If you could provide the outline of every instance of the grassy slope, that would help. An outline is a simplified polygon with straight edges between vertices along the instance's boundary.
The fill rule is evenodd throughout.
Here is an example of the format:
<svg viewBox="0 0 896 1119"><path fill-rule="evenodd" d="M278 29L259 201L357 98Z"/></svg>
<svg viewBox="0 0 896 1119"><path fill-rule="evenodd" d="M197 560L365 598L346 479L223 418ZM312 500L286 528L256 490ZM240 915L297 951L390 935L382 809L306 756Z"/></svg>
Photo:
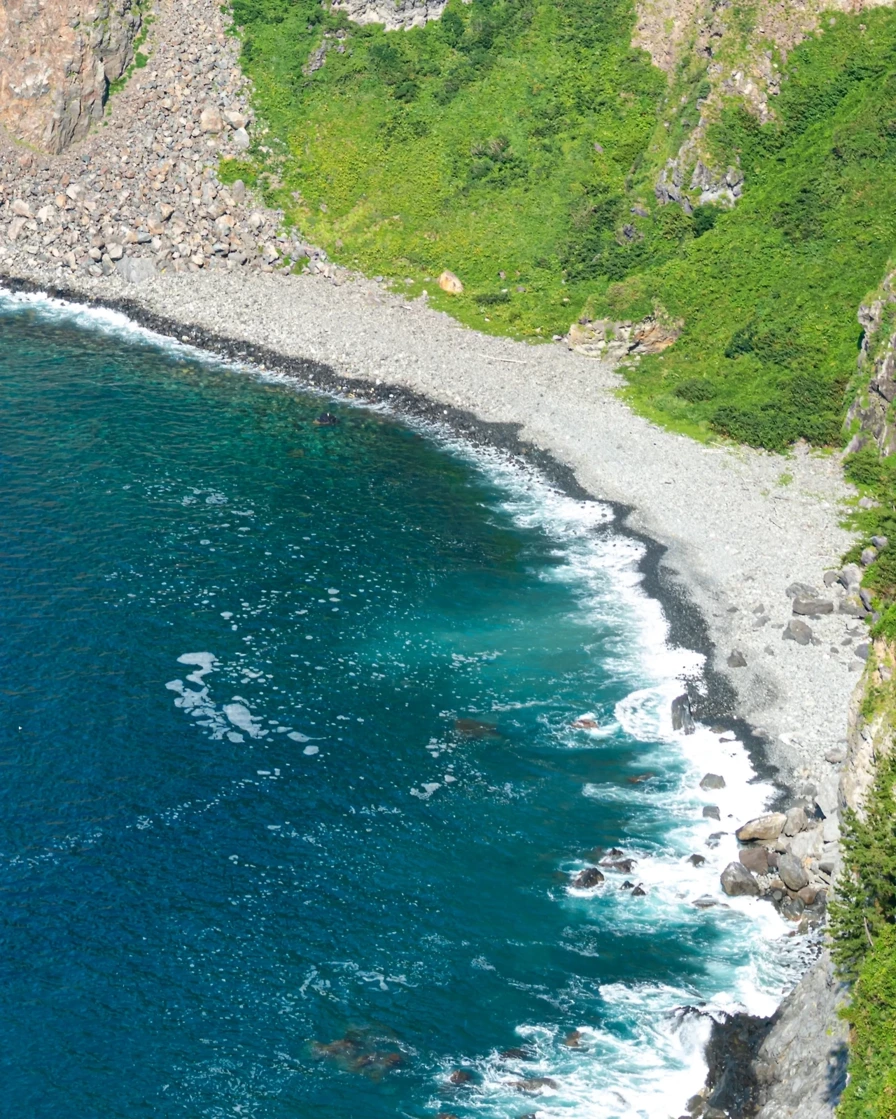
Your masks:
<svg viewBox="0 0 896 1119"><path fill-rule="evenodd" d="M746 177L745 195L734 211L721 215L709 233L684 243L676 258L660 268L643 272L608 290L601 303L615 313L638 317L656 300L687 323L682 339L662 357L648 359L631 377L633 399L659 415L709 425L742 441L779 450L801 436L819 444L838 442L847 384L854 375L859 335L855 312L864 294L878 283L896 238L896 12L883 10L840 20L820 38L809 41L792 54L776 109L780 121L762 127L734 104L710 133L722 167L738 158Z"/></svg>
<svg viewBox="0 0 896 1119"><path fill-rule="evenodd" d="M575 239L576 222L586 221L593 205L622 206L627 172L649 141L664 82L645 54L629 47L634 14L627 0L474 0L469 6L453 0L444 19L420 29L386 35L378 26L358 28L320 10L319 0L237 0L234 17L246 27L245 62L256 83L258 105L286 153L278 199L301 227L339 259L372 273L412 279L418 289L447 267L462 276L468 292L450 306L466 320L522 336L564 332L587 295L587 286L564 278L563 265ZM344 53L330 49L324 67L309 79L301 71L311 48L340 27L347 28Z"/></svg>

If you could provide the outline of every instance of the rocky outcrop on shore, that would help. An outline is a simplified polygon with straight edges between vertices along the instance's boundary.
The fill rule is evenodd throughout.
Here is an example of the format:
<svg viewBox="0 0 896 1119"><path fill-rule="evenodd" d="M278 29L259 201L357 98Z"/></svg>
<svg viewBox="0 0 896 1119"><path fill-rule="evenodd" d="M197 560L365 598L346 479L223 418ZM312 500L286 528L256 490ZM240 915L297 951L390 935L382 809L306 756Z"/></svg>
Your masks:
<svg viewBox="0 0 896 1119"><path fill-rule="evenodd" d="M213 269L290 270L298 265L311 271L336 272L324 252L281 230L282 214L265 208L240 179L224 187L216 174L221 157L239 157L251 144L255 126L246 84L237 64L239 43L227 33L220 7L209 0L164 0L147 44L148 61L113 98L103 123L60 155L44 155L0 137L0 269L17 274L50 273L59 281L116 274L128 282L141 282L160 272L195 272Z"/></svg>
<svg viewBox="0 0 896 1119"><path fill-rule="evenodd" d="M144 18L137 0L49 0L36 4L29 0L4 0L0 8L0 124L16 139L44 152L59 153L73 141L83 138L102 117L110 84L121 78L134 59L134 45Z"/></svg>

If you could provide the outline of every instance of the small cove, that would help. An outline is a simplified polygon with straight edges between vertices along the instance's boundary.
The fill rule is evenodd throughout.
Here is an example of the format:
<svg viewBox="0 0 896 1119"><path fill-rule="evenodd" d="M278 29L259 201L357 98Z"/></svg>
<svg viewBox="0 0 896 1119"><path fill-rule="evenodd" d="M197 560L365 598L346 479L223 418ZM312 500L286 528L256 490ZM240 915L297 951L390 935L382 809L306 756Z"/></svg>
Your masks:
<svg viewBox="0 0 896 1119"><path fill-rule="evenodd" d="M116 321L74 315L47 302L2 299L2 378L4 677L0 879L11 908L3 933L3 1053L10 1103L35 1115L474 1115L675 1116L699 1079L704 1020L674 1012L683 1005L773 1007L790 971L781 922L756 902L700 911L693 898L718 892L718 871L730 854L730 837L705 845L726 824L702 819L704 803L740 819L773 792L755 782L744 749L701 730L687 740L672 733L667 714L681 671L699 672L699 656L667 648L661 608L639 589L639 545L615 531L609 506L571 500L510 458L437 439L379 412L331 404L341 423L315 427L322 400L122 330ZM593 892L569 890L570 878L596 846L621 848L637 865ZM706 768L726 773L727 789L707 795L697 785ZM552 1078L535 1103L513 1085L526 1077ZM572 730L571 719L593 712L599 730ZM445 1085L457 1068L471 1072L471 1087ZM644 885L643 898L621 888L626 877ZM686 863L692 850L706 854L705 868ZM580 1049L562 1042L579 1029Z"/></svg>

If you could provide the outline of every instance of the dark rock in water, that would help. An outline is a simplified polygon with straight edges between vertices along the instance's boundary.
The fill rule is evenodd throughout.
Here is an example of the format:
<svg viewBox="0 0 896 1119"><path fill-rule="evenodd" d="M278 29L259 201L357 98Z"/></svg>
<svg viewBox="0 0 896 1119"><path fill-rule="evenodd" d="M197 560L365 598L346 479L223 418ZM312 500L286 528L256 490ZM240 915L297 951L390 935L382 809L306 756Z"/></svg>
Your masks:
<svg viewBox="0 0 896 1119"><path fill-rule="evenodd" d="M718 735L725 734L728 728L717 724L710 728L712 734Z"/></svg>
<svg viewBox="0 0 896 1119"><path fill-rule="evenodd" d="M606 856L607 852L605 848L599 846L585 853L584 858L593 863L598 863Z"/></svg>
<svg viewBox="0 0 896 1119"><path fill-rule="evenodd" d="M783 631L782 635L784 640L792 640L801 645L809 645L815 640L811 629L806 623L796 619L791 619Z"/></svg>
<svg viewBox="0 0 896 1119"><path fill-rule="evenodd" d="M616 847L612 847L607 853L608 856L613 857L620 857L624 855L624 851Z"/></svg>
<svg viewBox="0 0 896 1119"><path fill-rule="evenodd" d="M517 1060L526 1061L532 1059L532 1053L528 1050L522 1047L512 1047L502 1051L499 1055L502 1060Z"/></svg>
<svg viewBox="0 0 896 1119"><path fill-rule="evenodd" d="M575 876L571 883L573 887L583 889L588 889L599 885L604 882L605 878L601 871L596 867L586 867Z"/></svg>
<svg viewBox="0 0 896 1119"><path fill-rule="evenodd" d="M751 872L739 862L732 862L725 868L720 877L721 884L724 891L728 896L758 896L761 891L758 883Z"/></svg>
<svg viewBox="0 0 896 1119"><path fill-rule="evenodd" d="M700 909L707 909L712 908L718 905L717 899L707 895L696 898L692 903L694 906Z"/></svg>
<svg viewBox="0 0 896 1119"><path fill-rule="evenodd" d="M708 805L703 807L702 814L703 817L720 821L720 811L717 805Z"/></svg>
<svg viewBox="0 0 896 1119"><path fill-rule="evenodd" d="M757 847L748 847L744 848L739 851L739 859L742 865L755 874L762 875L766 874L769 868L769 863L768 852L766 848L759 846Z"/></svg>
<svg viewBox="0 0 896 1119"><path fill-rule="evenodd" d="M631 881L625 880L620 887L621 890L629 890L634 888L634 884Z"/></svg>
<svg viewBox="0 0 896 1119"><path fill-rule="evenodd" d="M738 649L733 649L727 659L727 665L731 668L739 668L746 667L747 663L746 657L742 651Z"/></svg>
<svg viewBox="0 0 896 1119"><path fill-rule="evenodd" d="M313 421L316 426L334 426L338 425L339 421L335 415L328 413L322 413Z"/></svg>
<svg viewBox="0 0 896 1119"><path fill-rule="evenodd" d="M632 776L627 779L629 784L633 784L634 785L643 783L649 780L655 776L654 772L647 772Z"/></svg>
<svg viewBox="0 0 896 1119"><path fill-rule="evenodd" d="M703 856L695 853L690 856L687 861L695 867L703 866L706 862L706 858Z"/></svg>
<svg viewBox="0 0 896 1119"><path fill-rule="evenodd" d="M556 1081L548 1077L532 1077L511 1082L510 1086L521 1092L531 1094L540 1093L545 1087L556 1091L559 1086Z"/></svg>
<svg viewBox="0 0 896 1119"><path fill-rule="evenodd" d="M808 876L800 860L790 853L780 855L778 866L778 874L789 890L797 891L809 884Z"/></svg>
<svg viewBox="0 0 896 1119"><path fill-rule="evenodd" d="M572 1048L579 1048L581 1045L582 1035L580 1030L575 1029L567 1033L562 1042L565 1046Z"/></svg>
<svg viewBox="0 0 896 1119"><path fill-rule="evenodd" d="M493 723L482 721L467 717L463 717L455 720L454 729L460 733L473 738L498 737L497 725Z"/></svg>
<svg viewBox="0 0 896 1119"><path fill-rule="evenodd" d="M459 1069L452 1072L448 1079L449 1083L455 1086L467 1086L472 1084L476 1081L473 1073L468 1070L463 1069Z"/></svg>
<svg viewBox="0 0 896 1119"><path fill-rule="evenodd" d="M724 777L712 773L708 773L700 780L700 787L707 790L712 789L714 790L726 788L726 783Z"/></svg>
<svg viewBox="0 0 896 1119"><path fill-rule="evenodd" d="M672 723L673 729L683 731L686 735L693 734L695 730L695 725L688 696L686 693L679 696L672 701L671 708Z"/></svg>
<svg viewBox="0 0 896 1119"><path fill-rule="evenodd" d="M753 1064L759 1049L772 1028L772 1020L740 1013L713 1020L711 1035L705 1051L706 1060L709 1067L707 1082L709 1092L704 1117L710 1114L709 1107L732 1119L743 1119L755 1115L761 1102L760 1090Z"/></svg>
<svg viewBox="0 0 896 1119"><path fill-rule="evenodd" d="M646 896L646 891L640 883L632 891L632 897L639 896L637 897Z"/></svg>
<svg viewBox="0 0 896 1119"><path fill-rule="evenodd" d="M791 920L799 920L805 910L805 905L799 897L793 897L785 896L778 907L779 911L784 918Z"/></svg>
<svg viewBox="0 0 896 1119"><path fill-rule="evenodd" d="M595 729L599 728L599 722L592 716L582 716L573 720L570 724L571 727L575 729Z"/></svg>
<svg viewBox="0 0 896 1119"><path fill-rule="evenodd" d="M706 841L705 845L712 849L717 848L721 838L728 834L727 832L721 831L715 833L711 833Z"/></svg>
<svg viewBox="0 0 896 1119"><path fill-rule="evenodd" d="M612 860L614 861L603 860L602 865L610 869L626 874L631 873L636 864L636 860L629 858L628 859Z"/></svg>

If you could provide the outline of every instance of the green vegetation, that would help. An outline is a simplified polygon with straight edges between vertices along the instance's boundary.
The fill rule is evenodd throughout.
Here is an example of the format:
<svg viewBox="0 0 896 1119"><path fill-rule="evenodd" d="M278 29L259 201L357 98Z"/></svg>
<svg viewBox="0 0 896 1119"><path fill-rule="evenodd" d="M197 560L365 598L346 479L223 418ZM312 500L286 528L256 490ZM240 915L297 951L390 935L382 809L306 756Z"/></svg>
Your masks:
<svg viewBox="0 0 896 1119"><path fill-rule="evenodd" d="M677 205L658 206L651 190L663 163L693 128L709 88L702 62L689 59L670 86L645 55L629 47L634 11L628 0L451 0L442 20L409 31L386 33L379 25L357 26L313 0L234 0L234 18L243 31L243 64L255 82L257 107L271 130L251 174L302 229L341 262L428 290L436 303L481 328L535 338L563 332L578 314L636 320L658 308L686 323L678 343L628 372L634 406L672 426L781 450L800 437L821 445L839 443L846 391L855 367L858 301L878 280L896 241L896 15L887 8L843 18L790 53L774 120L762 126L738 101L729 101L707 136L713 167L740 166L745 176L744 196L733 210L705 203L688 215ZM443 267L460 274L466 289L462 297L443 296L433 282ZM753 10L744 4L734 12L739 34L749 34Z"/></svg>
<svg viewBox="0 0 896 1119"><path fill-rule="evenodd" d="M831 904L833 951L842 974L853 981L852 999L844 1014L851 1026L849 1068L850 1080L837 1111L840 1119L889 1119L896 1111L896 902L896 758L893 754L881 760L863 821L854 814L847 815L843 844L847 872L841 876L839 899Z"/></svg>
<svg viewBox="0 0 896 1119"><path fill-rule="evenodd" d="M270 193L306 233L344 263L426 287L435 300L481 328L534 337L565 331L593 289L597 254L622 276L639 251L617 244L616 230L628 217L627 176L650 142L665 81L646 55L629 47L635 14L629 0L452 0L441 20L406 32L385 33L379 25L353 26L340 14L324 12L319 0L235 0L234 17L243 28L244 64L256 84L256 103L274 138L266 164L277 184ZM658 216L670 252L691 220L671 209ZM445 267L460 275L467 291L460 298L443 297L432 282ZM307 76L307 59L320 48L327 49L323 67Z"/></svg>
<svg viewBox="0 0 896 1119"><path fill-rule="evenodd" d="M879 283L896 239L896 14L889 10L867 20L864 33L858 19L845 19L792 52L775 110L779 120L762 126L740 105L731 102L708 134L718 167L739 163L745 175L744 196L733 211L721 213L703 236L685 239L673 260L610 286L597 306L602 311L636 319L658 301L686 324L682 337L669 352L647 359L630 376L632 401L673 417L681 416L681 385L690 383L696 368L709 385L702 400L688 398L690 419L745 443L781 450L800 437L819 445L839 443L848 385L854 376L859 336L855 310L868 289Z"/></svg>

